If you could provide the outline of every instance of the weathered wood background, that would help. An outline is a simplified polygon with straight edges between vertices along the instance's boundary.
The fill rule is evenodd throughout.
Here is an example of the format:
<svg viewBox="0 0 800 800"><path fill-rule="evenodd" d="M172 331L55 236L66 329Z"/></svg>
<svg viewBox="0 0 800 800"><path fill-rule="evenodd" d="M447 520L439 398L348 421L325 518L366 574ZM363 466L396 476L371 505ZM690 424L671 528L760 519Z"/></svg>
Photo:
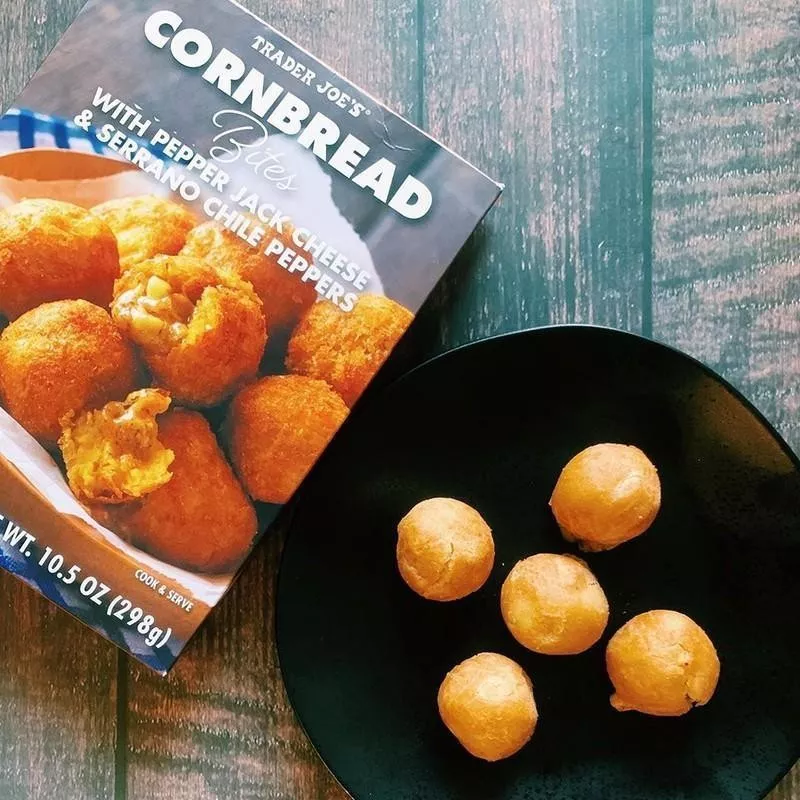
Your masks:
<svg viewBox="0 0 800 800"><path fill-rule="evenodd" d="M416 358L489 334L550 322L591 321L644 332L698 355L745 390L797 448L800 444L797 365L800 361L800 12L785 0L289 0L244 0L247 6L508 185L505 197L467 249L415 328L411 349ZM261 547L239 582L168 680L156 678L6 575L0 576L0 799L126 800L169 797L175 800L342 800L343 795L295 724L282 689L272 641L272 601L282 536L277 533ZM82 5L82 0L0 2L0 103L11 102ZM796 770L770 795L771 800L800 800L800 771Z"/></svg>

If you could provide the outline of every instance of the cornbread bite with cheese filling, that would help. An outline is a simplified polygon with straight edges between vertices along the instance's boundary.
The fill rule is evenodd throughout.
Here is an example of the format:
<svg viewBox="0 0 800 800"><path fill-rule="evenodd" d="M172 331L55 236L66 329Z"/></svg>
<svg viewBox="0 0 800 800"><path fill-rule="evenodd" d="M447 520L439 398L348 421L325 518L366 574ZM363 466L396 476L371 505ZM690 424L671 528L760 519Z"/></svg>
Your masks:
<svg viewBox="0 0 800 800"><path fill-rule="evenodd" d="M318 296L313 284L301 280L301 273L290 271L278 264L277 256L265 254L263 247L252 247L235 233L215 222L207 222L191 230L181 254L206 259L215 266L228 269L242 279L250 283L262 302L270 330L291 328L299 318L316 300ZM267 236L277 237L285 247L292 247L292 223L283 222L281 231L270 231Z"/></svg>
<svg viewBox="0 0 800 800"><path fill-rule="evenodd" d="M211 406L221 402L256 375L267 339L266 324L261 303L250 284L227 271L217 269L204 260L181 256L157 256L126 271L116 284L112 315L122 331L138 346L157 386L166 389L177 403L201 407Z"/></svg>
<svg viewBox="0 0 800 800"><path fill-rule="evenodd" d="M59 443L66 467L68 483L78 499L88 503L118 504L138 499L168 483L172 476L169 469L175 454L162 445L158 437L157 416L169 410L171 399L165 391L154 389L144 389L131 393L124 401L113 401L98 409L68 414L62 421L63 430Z"/></svg>

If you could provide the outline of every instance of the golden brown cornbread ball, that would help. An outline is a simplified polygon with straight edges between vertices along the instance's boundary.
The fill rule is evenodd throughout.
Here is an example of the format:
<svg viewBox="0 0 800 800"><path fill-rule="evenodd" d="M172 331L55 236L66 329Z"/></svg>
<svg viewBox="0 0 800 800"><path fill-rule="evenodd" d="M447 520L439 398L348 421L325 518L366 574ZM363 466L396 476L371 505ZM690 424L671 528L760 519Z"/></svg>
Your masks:
<svg viewBox="0 0 800 800"><path fill-rule="evenodd" d="M538 714L530 679L519 665L507 657L494 653L481 653L464 661L448 673L440 687L438 695L438 707L443 722L469 753L478 758L491 762L506 758L518 752L532 737L538 720Z"/></svg>
<svg viewBox="0 0 800 800"><path fill-rule="evenodd" d="M94 207L92 213L106 222L117 238L120 260L123 269L158 255L177 255L184 245L187 235L196 223L194 216L184 207L168 200L153 196L141 196L112 200Z"/></svg>
<svg viewBox="0 0 800 800"><path fill-rule="evenodd" d="M32 435L46 445L55 445L61 433L61 419L69 413L100 406L111 400L126 397L142 380L134 351L111 320L107 311L83 300L66 300L43 305L24 314L6 328L0 337L0 399L7 411Z"/></svg>
<svg viewBox="0 0 800 800"><path fill-rule="evenodd" d="M504 582L501 593L501 607L503 619L515 639L525 647L535 652L548 655L571 655L581 653L593 646L601 637L608 623L609 606L602 588L589 568L580 560L569 555L538 554L517 563Z"/></svg>
<svg viewBox="0 0 800 800"><path fill-rule="evenodd" d="M598 551L611 549L642 534L650 527L660 509L661 495L660 481L656 468L641 450L633 446L607 443L595 445L582 451L568 462L561 473L550 500L550 506L565 539L576 542L586 551Z"/></svg>
<svg viewBox="0 0 800 800"><path fill-rule="evenodd" d="M169 391L175 401L186 405L204 407L219 403L255 376L266 345L266 326L261 303L250 285L231 274L219 271L206 261L180 256L157 256L128 269L116 283L112 314L115 321L130 339L138 345L157 385Z"/></svg>
<svg viewBox="0 0 800 800"><path fill-rule="evenodd" d="M703 629L684 614L667 610L654 610L636 616L627 623L611 638L606 651L607 670L615 691L610 704L619 711L635 710L646 714L658 716L678 716L688 713L693 707L705 705L713 696L719 679L720 663L715 647Z"/></svg>
<svg viewBox="0 0 800 800"><path fill-rule="evenodd" d="M159 420L159 441L163 447L173 452L175 458L170 466L172 477L168 483L144 497L140 502L126 506L112 506L114 525L135 545L163 560L192 571L208 573L220 573L235 570L248 551L257 531L257 521L255 511L225 458L205 418L196 412L179 409L165 413Z"/></svg>
<svg viewBox="0 0 800 800"><path fill-rule="evenodd" d="M263 379L241 391L231 403L227 424L232 461L246 489L254 499L279 504L289 500L348 415L348 409L340 397L324 382L300 376L272 376Z"/></svg>
<svg viewBox="0 0 800 800"><path fill-rule="evenodd" d="M192 230L188 237L182 254L206 259L217 267L230 269L242 279L250 282L263 303L270 330L292 327L306 309L316 302L317 294L314 285L301 282L301 273L291 273L278 264L278 255L264 255L264 250L274 237L278 237L287 248L297 250L292 241L293 227L288 223L284 223L283 232L268 231L260 246L253 248L237 235L215 222L207 222Z"/></svg>
<svg viewBox="0 0 800 800"><path fill-rule="evenodd" d="M324 380L334 387L351 407L363 392L413 320L411 311L386 297L366 294L360 297L352 311L346 313L328 301L318 302L306 313L290 340L286 364L289 371Z"/></svg>
<svg viewBox="0 0 800 800"><path fill-rule="evenodd" d="M412 508L399 523L396 553L399 570L403 579L413 591L427 599L438 601L458 600L480 589L489 577L494 563L495 550L491 529L475 509L463 502L449 498L433 498L421 502Z"/></svg>
<svg viewBox="0 0 800 800"><path fill-rule="evenodd" d="M42 304L59 300L82 299L106 308L111 299L114 281L119 276L119 259L116 239L106 223L80 207L67 203L44 199L24 200L0 212L0 313L11 320Z"/></svg>

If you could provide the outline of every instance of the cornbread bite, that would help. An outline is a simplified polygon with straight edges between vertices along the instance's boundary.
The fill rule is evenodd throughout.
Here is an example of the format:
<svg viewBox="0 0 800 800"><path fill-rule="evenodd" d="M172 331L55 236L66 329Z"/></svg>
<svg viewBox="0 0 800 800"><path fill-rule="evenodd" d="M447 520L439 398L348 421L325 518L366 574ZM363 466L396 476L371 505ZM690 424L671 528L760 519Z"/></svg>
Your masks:
<svg viewBox="0 0 800 800"><path fill-rule="evenodd" d="M138 499L166 484L172 477L169 467L174 459L174 453L159 442L156 417L168 410L171 401L168 393L155 389L144 389L130 394L124 401L112 401L99 409L67 414L62 421L63 430L59 443L66 467L69 486L78 499L91 504L101 503L116 504Z"/></svg>
<svg viewBox="0 0 800 800"><path fill-rule="evenodd" d="M348 415L348 407L326 382L295 375L266 377L242 390L231 403L227 423L232 461L247 491L253 499L279 504L289 500Z"/></svg>
<svg viewBox="0 0 800 800"><path fill-rule="evenodd" d="M116 238L104 221L85 210L72 204L46 199L33 199L23 201L0 211L0 315L13 320L26 312L46 303L61 300L85 300L106 308L111 299L114 281L119 275L119 259Z"/></svg>
<svg viewBox="0 0 800 800"><path fill-rule="evenodd" d="M609 607L605 593L588 567L580 560L569 555L538 554L518 562L505 580L501 592L501 607L503 619L515 639L525 647L535 652L548 655L572 655L581 653L593 646L601 637L608 623Z"/></svg>
<svg viewBox="0 0 800 800"><path fill-rule="evenodd" d="M661 498L660 480L656 468L640 449L629 445L606 443L592 446L582 451L569 461L561 473L551 497L550 506L565 539L577 543L585 551L599 551L611 549L644 533L652 524L660 508Z"/></svg>
<svg viewBox="0 0 800 800"><path fill-rule="evenodd" d="M171 480L135 503L111 507L115 527L134 544L159 558L189 570L205 573L222 573L234 570L247 552L257 532L257 523L255 511L225 458L207 421L198 412L175 408L158 419L158 438L162 446L174 454Z"/></svg>
<svg viewBox="0 0 800 800"><path fill-rule="evenodd" d="M360 396L413 320L413 315L407 308L384 296L365 294L358 299L352 311L343 311L331 302L321 301L312 306L302 318L289 343L286 365L290 372L301 374L327 381L351 407Z"/></svg>
<svg viewBox="0 0 800 800"><path fill-rule="evenodd" d="M115 234L118 245L120 262L122 270L158 255L177 255L185 244L187 235L196 223L194 216L184 207L174 202L151 195L145 195L108 201L92 208L92 213L104 221Z"/></svg>
<svg viewBox="0 0 800 800"><path fill-rule="evenodd" d="M262 302L270 331L289 328L296 324L299 318L318 298L313 284L302 282L300 273L292 273L278 264L277 256L264 254L263 247L252 247L237 235L216 222L207 222L191 230L181 254L209 260L214 266L231 270L235 274L252 285ZM284 222L282 232L270 231L267 236L277 236L287 248L295 247L292 242L293 228L289 222Z"/></svg>
<svg viewBox="0 0 800 800"><path fill-rule="evenodd" d="M112 314L119 327L139 348L151 372L156 385L169 391L175 401L186 405L204 407L219 403L255 376L266 344L266 326L261 303L250 285L230 273L218 270L204 260L182 256L158 256L130 268L116 283Z"/></svg>
<svg viewBox="0 0 800 800"><path fill-rule="evenodd" d="M447 674L438 691L438 709L444 724L470 754L485 761L494 762L508 757L519 751L532 737L538 721L538 714L531 681L519 665L507 657L494 653L480 653L459 664Z"/></svg>
<svg viewBox="0 0 800 800"><path fill-rule="evenodd" d="M607 646L606 657L607 670L615 691L611 698L611 705L618 711L636 711L653 716L681 716L695 707L707 704L715 693L720 673L720 662L714 645L704 630L686 615L671 610L654 610L636 616L616 632Z"/></svg>
<svg viewBox="0 0 800 800"><path fill-rule="evenodd" d="M402 578L413 591L427 599L438 601L458 600L480 589L489 577L494 563L495 549L491 529L478 512L466 503L450 498L432 498L416 504L403 518L398 525L398 539L396 549L397 564Z"/></svg>
<svg viewBox="0 0 800 800"><path fill-rule="evenodd" d="M45 445L55 445L61 434L61 421L68 413L100 407L111 400L125 397L141 384L142 379L133 348L114 324L107 311L84 300L65 300L42 305L24 314L6 328L0 336L0 398L7 411L33 436Z"/></svg>

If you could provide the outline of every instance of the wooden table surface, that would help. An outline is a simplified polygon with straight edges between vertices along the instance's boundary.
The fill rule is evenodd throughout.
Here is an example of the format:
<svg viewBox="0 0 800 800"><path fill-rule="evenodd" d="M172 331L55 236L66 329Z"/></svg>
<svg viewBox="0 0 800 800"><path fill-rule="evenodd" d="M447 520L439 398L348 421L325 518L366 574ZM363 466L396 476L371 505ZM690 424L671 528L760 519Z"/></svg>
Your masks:
<svg viewBox="0 0 800 800"><path fill-rule="evenodd" d="M480 337L539 324L580 321L607 324L653 336L702 358L744 390L797 448L800 444L798 369L800 362L800 14L787 0L281 0L245 0L244 4L507 185L505 195L415 324L409 348L411 361ZM150 674L6 574L0 578L0 799L189 800L341 800L345 796L312 751L286 702L273 646L273 596L283 534L277 532L264 542L236 585L167 681ZM0 2L0 103L9 104L80 8L83 0ZM800 800L800 769L770 795L771 800Z"/></svg>

